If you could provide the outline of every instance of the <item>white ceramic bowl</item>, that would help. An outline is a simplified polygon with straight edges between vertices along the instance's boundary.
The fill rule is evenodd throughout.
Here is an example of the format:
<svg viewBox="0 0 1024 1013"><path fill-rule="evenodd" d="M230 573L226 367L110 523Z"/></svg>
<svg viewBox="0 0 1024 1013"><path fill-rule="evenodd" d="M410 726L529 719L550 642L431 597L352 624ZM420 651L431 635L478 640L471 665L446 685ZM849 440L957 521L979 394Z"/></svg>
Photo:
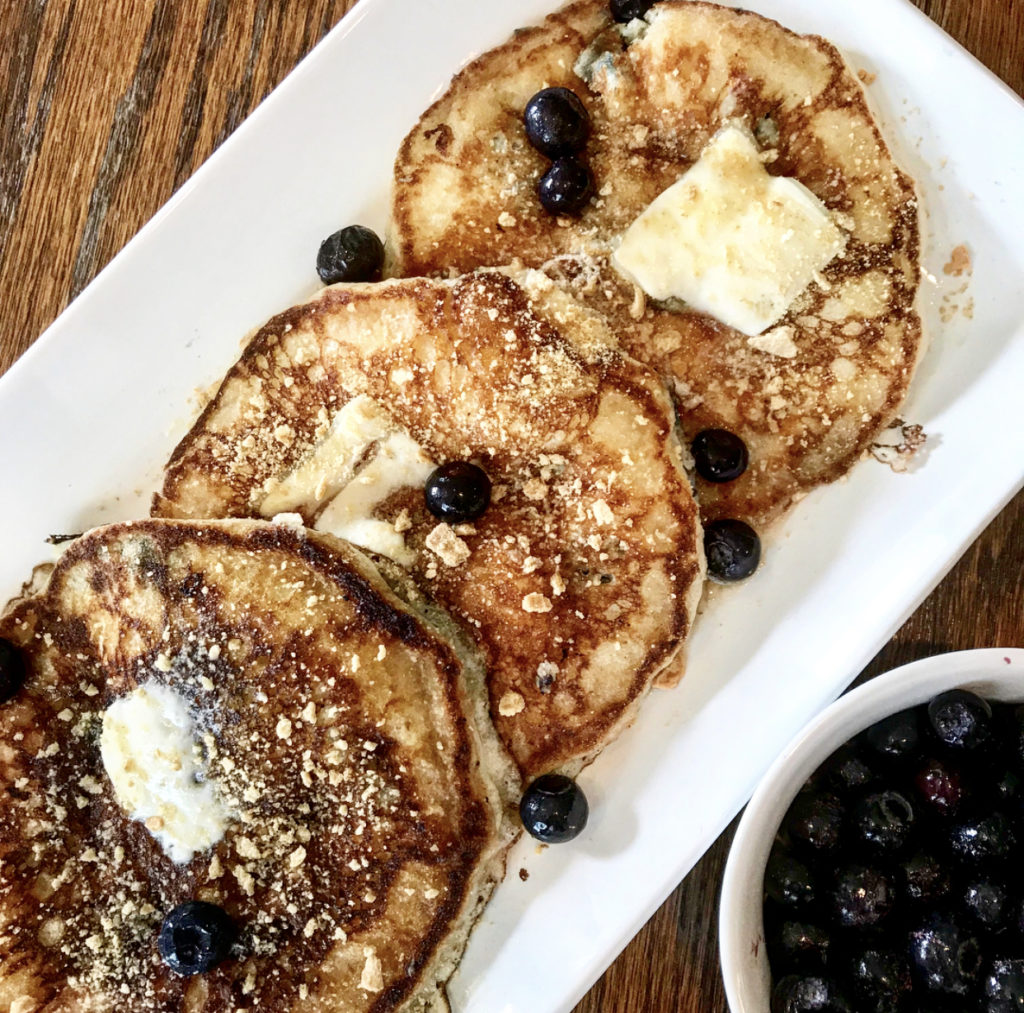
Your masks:
<svg viewBox="0 0 1024 1013"><path fill-rule="evenodd" d="M770 977L764 942L762 911L763 872L778 826L799 789L824 760L849 739L886 715L928 701L943 690L966 687L991 700L1024 702L1024 649L985 649L944 654L915 662L881 675L839 699L809 724L789 745L765 775L747 807L734 838L724 876L720 908L720 958L727 999L732 1013L769 1013Z"/></svg>

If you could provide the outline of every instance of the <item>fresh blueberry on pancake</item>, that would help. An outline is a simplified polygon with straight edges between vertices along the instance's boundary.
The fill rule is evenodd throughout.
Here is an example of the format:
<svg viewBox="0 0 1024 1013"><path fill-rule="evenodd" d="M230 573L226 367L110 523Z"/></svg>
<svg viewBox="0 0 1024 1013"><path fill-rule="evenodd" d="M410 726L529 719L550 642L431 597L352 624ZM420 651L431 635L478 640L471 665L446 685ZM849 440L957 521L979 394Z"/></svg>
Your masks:
<svg viewBox="0 0 1024 1013"><path fill-rule="evenodd" d="M564 775L546 773L531 783L524 794L520 806L520 815L524 828L535 838L545 843L562 843L573 839L579 835L587 824L589 809L585 795L577 783Z"/></svg>
<svg viewBox="0 0 1024 1013"><path fill-rule="evenodd" d="M530 99L524 110L524 123L527 137L535 149L552 159L580 151L585 145L590 129L590 123L586 108L576 93L564 87L554 87L541 90Z"/></svg>
<svg viewBox="0 0 1024 1013"><path fill-rule="evenodd" d="M350 225L334 233L322 242L317 257L317 271L320 278L326 285L341 282L365 282L377 280L381 275L384 259L384 248L380 239L374 231L361 225Z"/></svg>
<svg viewBox="0 0 1024 1013"><path fill-rule="evenodd" d="M21 687L25 678L25 664L20 652L16 646L6 639L0 639L0 704L5 703L12 699Z"/></svg>
<svg viewBox="0 0 1024 1013"><path fill-rule="evenodd" d="M760 540L756 532L745 522L734 519L720 519L706 525L704 529L704 544L709 578L722 583L729 583L745 579L754 573L759 563L761 551Z"/></svg>
<svg viewBox="0 0 1024 1013"><path fill-rule="evenodd" d="M484 471L472 463L461 461L447 463L434 470L428 478L424 488L426 507L433 515L444 521L454 524L468 523L477 520L489 507L491 496L491 483Z"/></svg>
<svg viewBox="0 0 1024 1013"><path fill-rule="evenodd" d="M537 190L540 202L546 211L557 216L577 216L586 206L594 192L594 181L590 170L584 161L575 156L563 156L554 161L550 167L540 178Z"/></svg>
<svg viewBox="0 0 1024 1013"><path fill-rule="evenodd" d="M158 939L158 948L161 956L170 968L178 974L188 976L204 973L227 958L238 936L237 928L222 907L202 901L188 901L174 908L162 922Z"/></svg>
<svg viewBox="0 0 1024 1013"><path fill-rule="evenodd" d="M749 457L747 449L741 438L726 430L720 429L707 429L698 433L691 445L696 470L699 476L709 482L718 483L733 481L743 474L748 465Z"/></svg>
<svg viewBox="0 0 1024 1013"><path fill-rule="evenodd" d="M643 18L654 3L654 0L611 0L610 9L612 16L616 22L627 23L635 19Z"/></svg>

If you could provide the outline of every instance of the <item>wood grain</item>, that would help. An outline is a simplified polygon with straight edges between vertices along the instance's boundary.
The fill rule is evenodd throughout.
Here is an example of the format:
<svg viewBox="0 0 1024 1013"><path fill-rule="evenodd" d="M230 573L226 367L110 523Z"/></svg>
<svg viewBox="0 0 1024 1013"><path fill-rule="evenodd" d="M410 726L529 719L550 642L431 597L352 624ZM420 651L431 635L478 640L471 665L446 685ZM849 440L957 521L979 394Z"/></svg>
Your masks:
<svg viewBox="0 0 1024 1013"><path fill-rule="evenodd" d="M355 4L355 0L6 0L0 4L0 372L8 366L334 24ZM725 1013L717 960L716 905L721 873L732 832L725 833L580 1004L577 1013ZM1002 513L940 586L867 668L864 678L917 657L952 649L1024 643L1024 494ZM1019 93L1024 91L1024 1L1008 0L917 0L918 6Z"/></svg>

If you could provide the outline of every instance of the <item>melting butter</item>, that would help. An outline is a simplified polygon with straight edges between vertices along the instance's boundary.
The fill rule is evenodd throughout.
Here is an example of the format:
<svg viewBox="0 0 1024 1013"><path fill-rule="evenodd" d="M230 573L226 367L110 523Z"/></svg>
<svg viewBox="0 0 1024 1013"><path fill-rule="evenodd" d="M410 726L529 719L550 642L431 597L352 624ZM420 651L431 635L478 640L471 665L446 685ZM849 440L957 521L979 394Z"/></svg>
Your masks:
<svg viewBox="0 0 1024 1013"><path fill-rule="evenodd" d="M265 517L294 512L311 513L352 479L361 460L368 448L394 431L395 427L388 413L372 399L363 394L348 401L337 413L326 436L294 470L271 486L260 507L260 513Z"/></svg>
<svg viewBox="0 0 1024 1013"><path fill-rule="evenodd" d="M336 413L327 436L287 475L272 486L258 509L265 518L296 512L315 514L325 502L314 529L340 537L358 546L384 555L407 567L415 561L402 536L391 523L374 517L375 508L394 492L405 486L422 487L435 466L421 446L398 427L386 410L367 395L357 395Z"/></svg>
<svg viewBox="0 0 1024 1013"><path fill-rule="evenodd" d="M716 134L690 169L651 203L628 228L612 260L618 270L656 300L678 299L751 337L774 325L823 268L845 249L846 238L823 203L798 180L768 174L753 136L740 126L727 125Z"/></svg>
<svg viewBox="0 0 1024 1013"><path fill-rule="evenodd" d="M194 854L220 842L234 816L221 800L216 786L198 761L195 728L184 700L167 687L155 682L144 684L112 703L104 713L100 743L101 759L119 804L134 819L144 823L170 858L179 865L189 862Z"/></svg>
<svg viewBox="0 0 1024 1013"><path fill-rule="evenodd" d="M396 431L380 442L374 455L359 472L329 503L317 521L315 530L324 531L363 547L382 554L407 567L415 562L414 555L406 546L403 535L396 531L393 524L373 517L375 507L397 490L407 486L422 488L435 466L422 448L405 433Z"/></svg>

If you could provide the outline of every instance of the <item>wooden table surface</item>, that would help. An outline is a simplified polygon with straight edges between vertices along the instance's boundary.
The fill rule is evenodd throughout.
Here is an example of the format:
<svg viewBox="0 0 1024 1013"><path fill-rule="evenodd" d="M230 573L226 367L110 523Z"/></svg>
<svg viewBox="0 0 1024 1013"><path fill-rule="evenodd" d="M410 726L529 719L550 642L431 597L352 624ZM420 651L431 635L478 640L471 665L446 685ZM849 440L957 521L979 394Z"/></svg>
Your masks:
<svg viewBox="0 0 1024 1013"><path fill-rule="evenodd" d="M7 367L308 51L355 4L355 0L0 0L0 372ZM726 832L578 1006L576 1013L723 1013L725 1007L716 952L716 906L721 874L732 831ZM868 667L865 677L910 660L946 650L1024 644L1024 493L1003 511L947 578ZM1024 92L1024 0L915 0L920 7L1016 90Z"/></svg>

